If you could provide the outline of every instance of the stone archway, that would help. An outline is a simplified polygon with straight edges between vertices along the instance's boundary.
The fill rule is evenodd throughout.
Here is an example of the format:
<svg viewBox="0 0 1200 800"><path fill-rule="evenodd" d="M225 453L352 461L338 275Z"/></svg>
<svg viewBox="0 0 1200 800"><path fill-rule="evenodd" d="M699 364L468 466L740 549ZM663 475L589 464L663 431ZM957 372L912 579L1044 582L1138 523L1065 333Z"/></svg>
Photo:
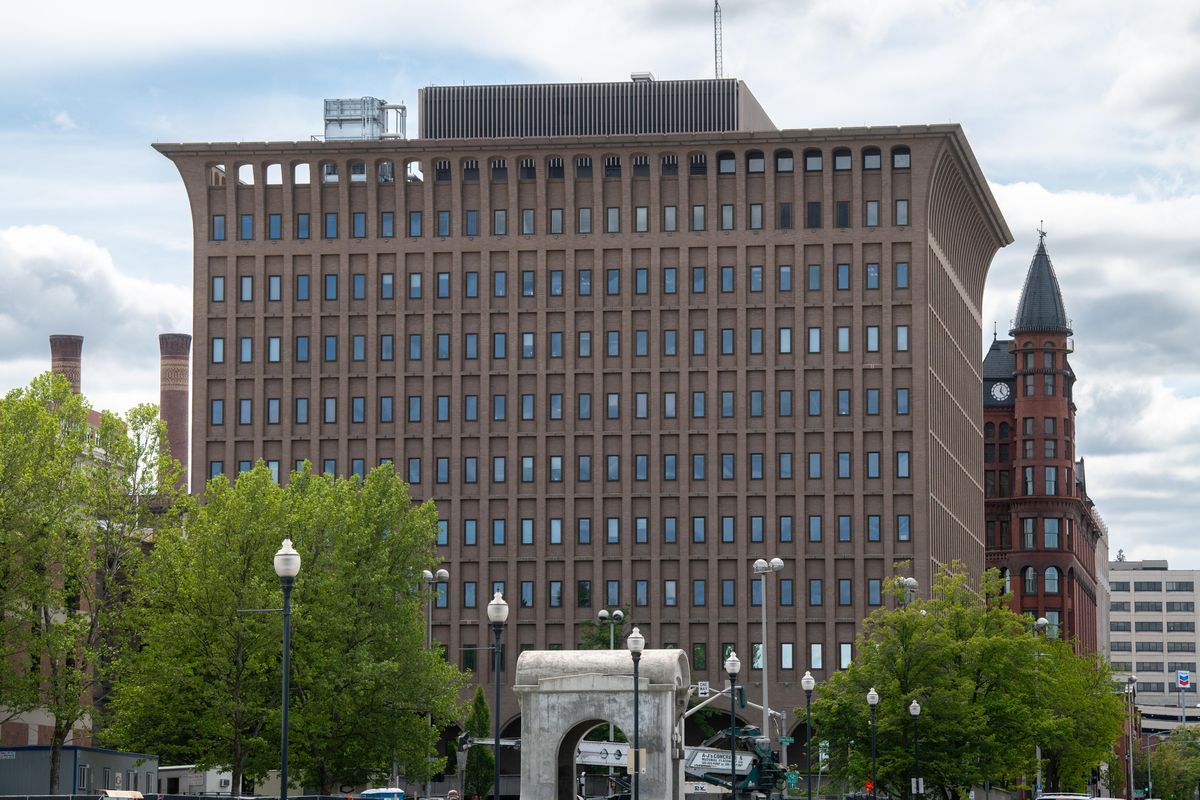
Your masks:
<svg viewBox="0 0 1200 800"><path fill-rule="evenodd" d="M564 733L559 745L556 762L558 777L559 797L573 800L576 796L577 777L575 756L577 750L585 736L596 727L609 724L608 720L594 719L581 721Z"/></svg>
<svg viewBox="0 0 1200 800"><path fill-rule="evenodd" d="M520 702L522 725L521 800L560 800L574 797L574 752L584 734L595 725L610 721L624 731L633 732L633 701L632 660L628 651L525 651L518 659L514 689ZM645 650L642 656L639 673L639 743L645 754L640 784L644 797L676 798L682 781L682 745L676 725L685 709L690 682L690 668L683 650Z"/></svg>

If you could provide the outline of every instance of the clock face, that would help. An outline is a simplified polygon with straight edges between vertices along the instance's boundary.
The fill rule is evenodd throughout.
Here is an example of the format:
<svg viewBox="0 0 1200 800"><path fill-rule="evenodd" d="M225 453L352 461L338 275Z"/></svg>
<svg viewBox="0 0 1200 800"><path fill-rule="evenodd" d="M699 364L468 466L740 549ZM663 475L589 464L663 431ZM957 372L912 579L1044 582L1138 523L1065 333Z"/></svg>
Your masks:
<svg viewBox="0 0 1200 800"><path fill-rule="evenodd" d="M998 401L1003 401L1008 399L1011 393L1009 386L1005 383L1000 382L993 384L991 390L991 394L994 399Z"/></svg>

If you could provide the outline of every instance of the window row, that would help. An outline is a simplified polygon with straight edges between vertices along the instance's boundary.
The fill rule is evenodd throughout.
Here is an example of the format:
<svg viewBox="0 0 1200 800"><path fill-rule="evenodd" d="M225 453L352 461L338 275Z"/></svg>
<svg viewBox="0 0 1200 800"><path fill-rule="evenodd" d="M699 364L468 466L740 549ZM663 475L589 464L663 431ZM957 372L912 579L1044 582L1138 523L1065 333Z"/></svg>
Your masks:
<svg viewBox="0 0 1200 800"><path fill-rule="evenodd" d="M1053 517L1041 518L1040 533L1037 517L1024 517L1019 520L1021 538L1020 547L1025 550L1070 550L1072 546L1072 520L1068 518L1057 518ZM1011 541L1008 519L986 521L985 542L988 547L1011 548Z"/></svg>
<svg viewBox="0 0 1200 800"><path fill-rule="evenodd" d="M1133 605L1133 612L1156 613L1162 613L1164 609L1168 613L1176 612L1193 613L1196 609L1195 601L1169 601L1165 603L1158 601L1136 601ZM1130 601L1111 601L1109 611L1130 613L1131 605Z"/></svg>
<svg viewBox="0 0 1200 800"><path fill-rule="evenodd" d="M750 480L791 480L801 476L814 481L829 477L848 480L854 477L852 452L836 452L833 469L825 474L823 452L815 451L806 454L799 475L793 452L776 452L774 475L767 476L768 453L745 453L745 477ZM656 480L671 482L690 477L691 481L736 480L736 456L732 453L720 454L715 469L710 470L706 454L693 453L682 469L677 454L663 454L660 471L651 476L650 455L633 454L626 477L636 482ZM482 481L500 484L509 482L509 457L496 455L481 467L479 456L464 456L458 476L453 476L449 457L434 457L432 475L426 474L421 456L408 457L403 467L403 476L412 485L420 485L430 478L435 485L455 483L470 485ZM593 457L589 454L578 454L574 476L566 475L563 455L547 456L542 479L552 483L572 481L584 483L593 481ZM623 480L622 458L618 453L598 457L597 479L615 483ZM535 457L521 456L513 460L518 483L537 483L539 479ZM862 475L868 479L882 479L884 458L880 451L867 451L863 458ZM895 451L893 479L911 479L911 451ZM838 519L838 539L848 541L850 534L850 516ZM819 542L821 535L820 517L810 517L809 540ZM872 524L868 520L868 539L878 539L878 519ZM363 477L364 471L361 458L356 460L351 473ZM222 465L210 471L210 478L224 471ZM337 474L328 461L323 466L323 471ZM271 469L278 480L278 464ZM245 469L250 469L250 461L243 461ZM307 401L303 410L307 415Z"/></svg>
<svg viewBox="0 0 1200 800"><path fill-rule="evenodd" d="M650 393L633 392L631 408L622 405L621 392L606 393L600 413L607 420L621 420L623 411L635 419L704 419L709 415L707 391L694 391L690 393L662 392L658 408L652 411ZM377 404L368 405L367 396L352 396L346 401L349 423L367 423L370 406L375 408L374 422L391 423L401 420L413 424L431 421L443 423L451 421L453 399L450 395L434 395L431 412L427 414L424 395L413 395L403 398L402 416L398 416L395 395L379 395ZM577 420L591 420L593 416L593 394L585 392L576 394L574 414L565 414L563 393L548 393L544 410L547 420L561 420L568 415ZM525 393L516 397L518 407L511 412L514 420L535 421L538 406L537 394ZM766 417L765 393L760 390L751 390L742 397L746 418ZM490 409L484 410L493 422L506 421L510 418L509 394L491 394ZM724 419L737 417L737 392L719 391L714 416ZM270 426L285 422L280 398L266 398L260 411L262 421ZM253 398L238 398L236 402L236 425L250 425L256 422ZM321 397L320 422L335 425L339 420L339 397ZM463 395L461 420L467 422L479 422L481 410L479 395ZM793 417L792 390L778 390L773 416L780 418ZM215 426L226 425L226 404L224 398L209 398L209 424ZM310 420L310 397L295 397L291 424L308 424ZM896 388L893 410L897 416L909 415L910 397L908 388ZM868 416L880 415L880 389L865 389L864 410ZM810 418L822 415L821 390L812 389L807 392L807 411ZM836 414L841 417L851 413L850 390L836 390ZM877 477L878 465L867 459L868 477Z"/></svg>
<svg viewBox="0 0 1200 800"><path fill-rule="evenodd" d="M710 348L720 355L763 355L765 350L778 355L793 355L801 345L805 354L823 353L822 327L814 326L806 328L802 344L796 342L797 331L789 326L779 326L772 334L759 327L751 327L743 332L743 346L739 348L737 328L722 328L717 331L715 347L710 342L710 329L694 328L686 332L683 342L677 329L660 329L656 349L665 357L709 355ZM516 358L533 359L538 357L538 341L542 337L543 357L562 360L567 352L564 331L547 331L540 337L534 330L513 334ZM603 352L604 358L621 358L623 340L634 358L649 357L651 349L651 330L641 329L629 333L621 330L604 331ZM507 359L510 353L509 332L492 332L489 339L476 332L462 332L462 361L480 360L480 339L491 346L484 351L492 362ZM881 353L881 325L866 325L861 331L861 349L866 352ZM592 358L594 348L593 331L576 331L573 354L576 359ZM835 326L832 351L839 353L853 353L853 333L850 326ZM892 352L910 352L911 330L908 324L895 324L892 330ZM424 335L410 332L405 343L407 361L422 361L425 356ZM282 337L266 336L264 350L258 357L269 363L280 363L282 359ZM452 333L434 335L432 358L441 361L451 360ZM338 335L330 334L321 337L322 361L330 363L339 361ZM368 359L366 335L358 334L350 337L349 360L361 362ZM379 361L395 360L395 338L393 334L380 334L376 352ZM254 336L238 338L237 363L254 363L255 357ZM297 335L294 342L293 356L296 363L308 362L310 358L310 336ZM226 362L226 339L221 335L210 339L210 360L213 365Z"/></svg>
<svg viewBox="0 0 1200 800"><path fill-rule="evenodd" d="M1113 672L1132 672L1135 668L1139 673L1143 672L1154 673L1186 671L1194 672L1197 668L1197 663L1193 661L1181 661L1164 663L1160 661L1136 662L1136 667L1133 662L1110 661ZM1196 686L1189 687L1194 690Z"/></svg>
<svg viewBox="0 0 1200 800"><path fill-rule="evenodd" d="M666 204L653 216L649 206L636 206L628 210L618 206L605 207L597 230L592 207L576 208L571 233L585 235L600 232L608 234L661 232L668 233L681 231L679 207ZM711 219L706 204L691 205L684 229L692 232L748 230L763 230L765 226L765 203L749 203L740 213L734 204L717 204L715 219ZM559 235L566 233L563 208L548 208L540 231L535 208L520 208L514 226L507 209L491 209L487 233L493 236L546 234ZM463 211L457 230L452 229L452 211L436 210L431 220L433 230L428 229L425 214L420 210L408 211L404 234L407 238L464 236L473 237L481 235L481 213L477 208ZM265 231L257 228L254 213L237 214L238 241L252 241L258 238L274 241L284 239L283 214L268 213ZM875 228L885 224L880 200L868 200L863 203L857 223L862 227ZM798 227L792 202L780 201L774 204L773 229L790 230ZM807 229L825 228L822 201L808 201L803 204L803 227ZM833 203L832 227L842 229L854 227L851 201L839 200ZM385 239L397 238L395 211L380 212L374 232L375 237ZM332 240L342 237L338 212L326 212L321 215L321 239ZM290 239L301 240L313 239L311 214L296 213ZM893 226L904 227L911 225L909 199L893 200L890 221ZM360 239L369 237L366 212L351 212L349 238ZM227 241L226 214L212 214L210 220L210 240L217 242Z"/></svg>
<svg viewBox="0 0 1200 800"><path fill-rule="evenodd" d="M548 180L565 180L569 163L575 180L591 180L596 176L592 156L581 155L566 159L561 156L545 157L544 166ZM740 156L732 151L719 151L715 157L718 175L735 175L740 157L746 175L766 173L767 157L762 150L750 150ZM875 145L860 149L860 168L871 173L882 169L883 151ZM503 182L509 179L509 160L503 156L484 160L490 182ZM482 173L479 158L462 158L458 164L460 179L467 183L480 182ZM602 156L601 178L612 179L622 177L625 159L620 155L610 154ZM795 158L791 149L776 149L772 155L776 174L789 174L795 172ZM849 147L836 147L830 154L835 172L851 172L855 156ZM812 147L801 152L804 172L822 172L825 161L823 149ZM708 174L708 153L687 153L685 173L694 177ZM679 177L679 155L665 152L657 158L659 177ZM338 184L341 178L341 165L333 161L320 161L317 166L321 184ZM374 169L377 182L383 184L396 183L396 163L388 158L375 162ZM627 158L633 178L651 177L651 158L645 154L635 154ZM911 168L911 149L899 144L890 149L892 170L906 171ZM538 158L520 157L516 159L518 181L537 180ZM452 181L453 168L451 160L434 158L431 162L434 182ZM363 161L350 161L346 167L349 183L368 182L368 164ZM404 182L419 183L424 181L422 161L413 159L404 162ZM255 170L252 164L238 164L233 166L238 185L249 186L255 184ZM266 185L283 185L283 164L272 163L262 166ZM310 184L312 166L306 162L292 165L292 185ZM225 165L216 163L210 167L210 186L225 186L228 182Z"/></svg>
<svg viewBox="0 0 1200 800"><path fill-rule="evenodd" d="M1137 592L1160 592L1164 591L1171 592L1195 592L1195 581L1134 581L1133 590ZM1130 581L1113 581L1110 585L1112 592L1130 592Z"/></svg>
<svg viewBox="0 0 1200 800"><path fill-rule="evenodd" d="M795 643L786 641L779 643L779 659L772 662L771 668L786 671L805 669L812 671L824 671L823 643L813 642L808 644L808 665L797 665ZM489 648L479 648L472 644L462 645L462 668L477 673L481 665L493 663L491 654L486 652ZM707 643L695 642L690 645L691 660L690 665L694 673L703 673L709 669ZM853 661L853 642L840 642L838 646L838 669L848 669ZM751 642L749 669L763 669L763 650L761 642ZM717 670L737 647L731 642L723 642L721 646L721 659L715 663ZM549 650L561 650L565 644L561 642L551 642L546 645ZM500 657L500 670L504 672L506 660L505 649L502 645ZM677 642L665 641L660 646L666 649L674 649L680 646ZM532 649L532 644L519 645L521 651ZM572 646L576 649L582 648L582 642L575 642ZM647 623L640 626L649 633ZM479 658L482 651L485 657Z"/></svg>
<svg viewBox="0 0 1200 800"><path fill-rule="evenodd" d="M604 293L609 296L621 295L623 282L627 282L636 296L650 294L651 278L649 267L637 267L632 269L609 268L596 276L604 282ZM825 283L839 291L849 291L855 287L855 270L850 263L836 263L828 277L822 264L810 264L804 269L805 290L820 291ZM743 273L747 292L756 293L764 292L766 269L760 265L738 267L727 265L717 268L719 293L734 293L739 282L738 271ZM674 295L680 291L680 269L672 266L660 267L661 294ZM862 288L873 291L881 288L881 268L878 262L866 262L861 269L860 279ZM706 293L708 284L708 268L694 265L684 276L693 294ZM419 270L406 275L406 297L418 301L425 296L425 274ZM438 272L434 275L433 296L438 299L451 298L453 273ZM469 299L480 297L480 272L467 271L462 274L462 296ZM782 264L776 268L776 292L792 292L794 284L793 266ZM521 297L536 298L538 272L523 269L519 275ZM378 297L383 301L396 298L395 272L379 273ZM494 270L491 274L492 297L506 297L509 293L508 270ZM299 274L295 276L293 300L302 302L311 300L311 275ZM563 296L566 285L564 270L549 270L546 289L550 296ZM339 276L333 272L322 275L322 298L334 302L339 296ZM576 269L576 295L591 296L593 292L593 270ZM355 273L350 276L350 299L365 300L367 296L367 274ZM253 276L244 275L237 277L238 301L253 302L255 293ZM909 262L895 262L893 266L894 289L909 289ZM212 275L209 300L221 304L226 300L226 276ZM267 275L266 300L273 303L282 299L282 275Z"/></svg>
<svg viewBox="0 0 1200 800"><path fill-rule="evenodd" d="M634 580L630 594L623 594L620 580L605 580L602 588L594 587L591 579L581 579L574 582L572 596L566 595L570 585L561 580L549 580L544 583L544 597L539 599L537 581L520 581L517 601L522 608L533 608L540 604L548 608L591 608L595 604L613 608L631 604L636 607L655 605L674 607L684 604L694 607L713 605L732 607L738 605L736 579L722 579L716 582L717 596L710 600L709 583L706 579L694 579L684 586L687 596L681 596L681 582L674 579L662 580L658 595L652 596L650 580ZM855 598L852 578L842 578L826 581L821 578L808 578L805 596L797 597L792 578L780 578L775 606L790 607L799 604L815 607L826 605L853 606L858 599L868 606L878 606L883 604L883 581L877 578L868 579L866 595L862 598ZM489 594L483 595L476 581L462 581L460 609L478 608L498 592L505 594L506 581L494 579L488 587ZM438 609L450 607L449 588L445 582L436 585L435 605ZM751 580L751 606L762 606L761 581ZM602 599L594 596L597 589L603 592Z"/></svg>
<svg viewBox="0 0 1200 800"><path fill-rule="evenodd" d="M1110 621L1110 631L1117 632L1196 632L1195 621L1172 621L1150 620L1133 622L1126 620L1124 621Z"/></svg>
<svg viewBox="0 0 1200 800"><path fill-rule="evenodd" d="M1020 496L1072 496L1074 489L1072 483L1073 469L1068 467L1046 466L1024 466L1014 472L1019 482ZM985 470L985 497L990 498L996 497L1000 498L1016 496L1013 489L1014 470Z"/></svg>
<svg viewBox="0 0 1200 800"><path fill-rule="evenodd" d="M1134 642L1113 640L1110 644L1110 652L1164 652L1164 641L1140 641ZM1196 652L1196 641L1167 641L1165 645L1165 651L1170 653L1179 652Z"/></svg>

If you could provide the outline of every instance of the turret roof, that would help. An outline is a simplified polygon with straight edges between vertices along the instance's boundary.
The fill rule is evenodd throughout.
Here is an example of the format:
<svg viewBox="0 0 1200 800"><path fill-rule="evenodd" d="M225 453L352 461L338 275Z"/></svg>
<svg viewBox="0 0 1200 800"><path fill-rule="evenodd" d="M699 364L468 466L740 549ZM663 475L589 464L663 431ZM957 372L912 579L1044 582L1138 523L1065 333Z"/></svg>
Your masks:
<svg viewBox="0 0 1200 800"><path fill-rule="evenodd" d="M1030 265L1010 335L1029 333L1048 333L1073 334L1069 320L1066 314L1058 281L1044 244L1044 231L1041 235L1036 252Z"/></svg>

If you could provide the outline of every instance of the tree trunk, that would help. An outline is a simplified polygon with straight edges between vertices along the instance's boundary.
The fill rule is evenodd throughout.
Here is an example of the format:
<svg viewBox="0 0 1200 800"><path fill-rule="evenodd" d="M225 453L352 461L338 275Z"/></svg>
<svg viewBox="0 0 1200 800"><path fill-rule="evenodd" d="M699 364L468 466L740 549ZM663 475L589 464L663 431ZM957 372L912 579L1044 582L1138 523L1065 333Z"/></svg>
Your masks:
<svg viewBox="0 0 1200 800"><path fill-rule="evenodd" d="M49 795L55 795L59 793L60 783L60 777L59 773L61 760L61 741L57 733L58 727L56 724L54 734L51 745L50 758Z"/></svg>

